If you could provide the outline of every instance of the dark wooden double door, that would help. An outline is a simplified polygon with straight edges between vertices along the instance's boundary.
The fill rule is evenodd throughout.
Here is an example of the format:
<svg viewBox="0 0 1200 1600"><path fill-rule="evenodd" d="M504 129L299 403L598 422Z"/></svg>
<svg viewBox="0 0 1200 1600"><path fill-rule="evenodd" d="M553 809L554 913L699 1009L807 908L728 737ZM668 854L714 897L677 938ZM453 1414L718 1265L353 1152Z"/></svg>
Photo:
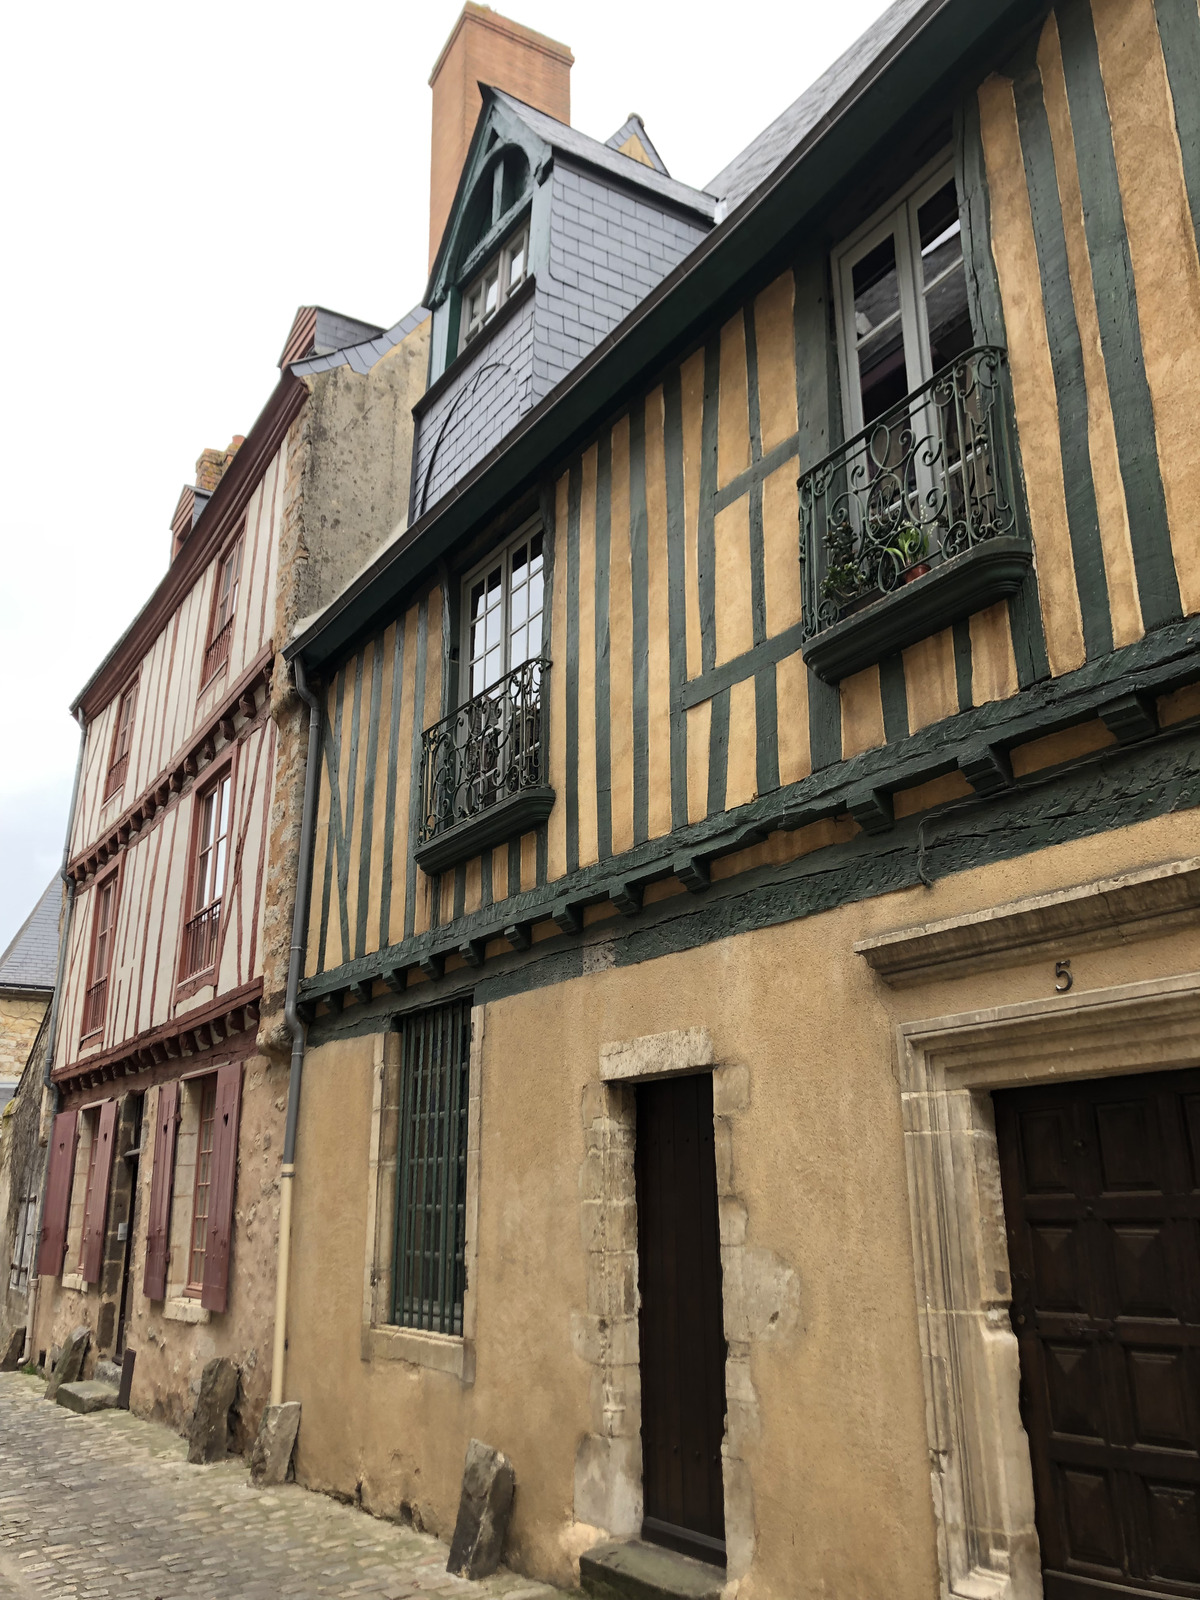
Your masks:
<svg viewBox="0 0 1200 1600"><path fill-rule="evenodd" d="M722 1447L725 1422L725 1361L711 1075L696 1075L643 1084L637 1088L635 1176L637 1192L644 1515L643 1537L722 1565L725 1558Z"/></svg>
<svg viewBox="0 0 1200 1600"><path fill-rule="evenodd" d="M1200 1596L1200 1072L1193 1071L1008 1091L994 1095L1013 1288L1012 1318L1020 1349L1022 1414L1030 1440L1046 1600L1115 1600L1119 1596Z"/></svg>

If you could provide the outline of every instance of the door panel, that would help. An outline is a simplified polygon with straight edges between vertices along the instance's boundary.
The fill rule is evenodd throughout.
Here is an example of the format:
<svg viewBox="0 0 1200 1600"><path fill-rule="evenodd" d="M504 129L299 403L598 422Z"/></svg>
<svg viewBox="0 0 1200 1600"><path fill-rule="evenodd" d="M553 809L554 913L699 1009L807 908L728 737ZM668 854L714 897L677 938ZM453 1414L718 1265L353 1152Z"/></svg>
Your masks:
<svg viewBox="0 0 1200 1600"><path fill-rule="evenodd" d="M679 1078L638 1086L635 1167L638 1219L644 1513L643 1536L709 1560L724 1561L722 1444L725 1418L725 1365L711 1075Z"/></svg>
<svg viewBox="0 0 1200 1600"><path fill-rule="evenodd" d="M1100 1600L1100 1596L1200 1597L1200 1171L1200 1072L1187 1072L1005 1091L994 1096L1013 1289L1012 1318L1020 1349L1022 1413L1030 1439L1046 1600Z"/></svg>

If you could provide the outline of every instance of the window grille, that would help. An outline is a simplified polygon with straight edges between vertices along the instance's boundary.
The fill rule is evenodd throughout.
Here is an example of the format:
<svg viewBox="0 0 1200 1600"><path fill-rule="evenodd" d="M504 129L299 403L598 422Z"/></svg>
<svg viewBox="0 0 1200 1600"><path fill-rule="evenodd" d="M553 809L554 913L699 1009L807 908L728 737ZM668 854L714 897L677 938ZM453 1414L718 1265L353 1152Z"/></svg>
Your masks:
<svg viewBox="0 0 1200 1600"><path fill-rule="evenodd" d="M402 1026L401 1094L392 1321L398 1325L461 1336L465 1279L465 1216L471 1004L470 999L404 1018Z"/></svg>

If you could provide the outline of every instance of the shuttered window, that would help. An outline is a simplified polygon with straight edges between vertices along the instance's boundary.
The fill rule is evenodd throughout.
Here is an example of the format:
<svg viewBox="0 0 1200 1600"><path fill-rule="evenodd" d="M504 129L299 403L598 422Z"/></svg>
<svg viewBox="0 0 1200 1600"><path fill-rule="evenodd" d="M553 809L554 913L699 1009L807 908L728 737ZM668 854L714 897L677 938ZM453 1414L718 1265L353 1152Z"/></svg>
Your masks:
<svg viewBox="0 0 1200 1600"><path fill-rule="evenodd" d="M37 1266L37 1274L58 1277L62 1270L66 1247L67 1227L78 1134L78 1112L66 1111L55 1116L51 1136L51 1147Z"/></svg>
<svg viewBox="0 0 1200 1600"><path fill-rule="evenodd" d="M152 1300L164 1300L166 1292L171 1200L180 1093L178 1080L163 1084L159 1089L154 1144L145 1268L143 1286L145 1295Z"/></svg>
<svg viewBox="0 0 1200 1600"><path fill-rule="evenodd" d="M210 1176L201 1305L213 1311L224 1312L227 1306L230 1271L236 1183L242 1064L238 1062L222 1066L216 1074Z"/></svg>
<svg viewBox="0 0 1200 1600"><path fill-rule="evenodd" d="M15 1228L13 1233L9 1283L10 1288L22 1292L26 1292L33 1262L37 1232L37 1219L39 1198L37 1192L33 1191L24 1196L19 1202Z"/></svg>
<svg viewBox="0 0 1200 1600"><path fill-rule="evenodd" d="M109 763L104 790L105 802L123 786L129 757L137 692L136 680L121 695L115 720Z"/></svg>
<svg viewBox="0 0 1200 1600"><path fill-rule="evenodd" d="M403 1024L392 1320L395 1324L461 1336L463 1317L467 1132L471 1020L470 999L404 1018Z"/></svg>

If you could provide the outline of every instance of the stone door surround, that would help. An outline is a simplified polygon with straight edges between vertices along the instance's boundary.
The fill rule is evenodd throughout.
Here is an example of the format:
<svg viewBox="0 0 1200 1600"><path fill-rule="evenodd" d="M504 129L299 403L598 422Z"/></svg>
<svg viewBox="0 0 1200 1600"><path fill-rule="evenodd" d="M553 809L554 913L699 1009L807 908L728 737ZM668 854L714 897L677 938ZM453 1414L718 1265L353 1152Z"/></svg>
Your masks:
<svg viewBox="0 0 1200 1600"><path fill-rule="evenodd" d="M904 1134L942 1600L1041 1600L1042 1586L1029 1447L1018 1409L1019 1357L1009 1318L1011 1290L991 1089L1043 1082L1193 1067L1200 1063L1200 973L1193 973L904 1024L897 1029Z"/></svg>
<svg viewBox="0 0 1200 1600"><path fill-rule="evenodd" d="M722 1445L728 1579L739 1579L752 1563L755 1539L752 1485L745 1450L759 1428L758 1400L750 1376L750 1343L760 1331L751 1293L768 1284L779 1303L769 1331L791 1328L796 1319L794 1274L780 1264L772 1276L746 1244L747 1208L733 1187L733 1124L749 1102L749 1071L744 1065L717 1064L708 1029L694 1027L605 1044L600 1051L598 1079L585 1085L581 1105L586 1149L580 1173L580 1220L587 1260L588 1308L572 1317L573 1348L592 1368L592 1428L581 1440L576 1454L574 1507L575 1521L618 1537L637 1537L642 1521L641 1401L638 1333L637 1222L633 1158L636 1133L635 1083L682 1073L712 1072L724 1322L726 1337L726 1434Z"/></svg>

